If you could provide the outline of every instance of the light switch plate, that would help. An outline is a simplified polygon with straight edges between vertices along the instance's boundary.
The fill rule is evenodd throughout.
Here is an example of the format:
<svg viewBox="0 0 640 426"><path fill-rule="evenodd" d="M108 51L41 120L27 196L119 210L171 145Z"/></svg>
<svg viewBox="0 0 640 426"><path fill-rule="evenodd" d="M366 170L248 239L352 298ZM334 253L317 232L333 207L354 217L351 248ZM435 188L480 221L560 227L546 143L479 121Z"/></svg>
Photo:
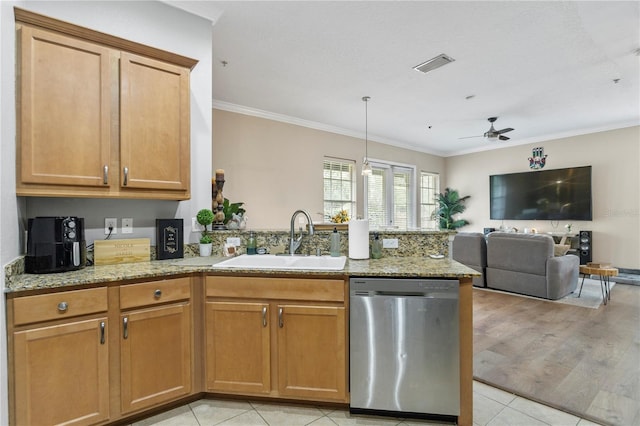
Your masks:
<svg viewBox="0 0 640 426"><path fill-rule="evenodd" d="M192 217L191 232L202 232L204 231L204 227L200 224L197 221L195 217Z"/></svg>
<svg viewBox="0 0 640 426"><path fill-rule="evenodd" d="M396 238L392 238L394 239L383 239L383 248L393 248L397 249L398 247L398 239Z"/></svg>
<svg viewBox="0 0 640 426"><path fill-rule="evenodd" d="M122 225L121 223L122 234L129 234L133 233L133 218L122 218Z"/></svg>
<svg viewBox="0 0 640 426"><path fill-rule="evenodd" d="M241 245L241 241L239 237L228 237L226 241L228 245L229 244L238 247Z"/></svg>

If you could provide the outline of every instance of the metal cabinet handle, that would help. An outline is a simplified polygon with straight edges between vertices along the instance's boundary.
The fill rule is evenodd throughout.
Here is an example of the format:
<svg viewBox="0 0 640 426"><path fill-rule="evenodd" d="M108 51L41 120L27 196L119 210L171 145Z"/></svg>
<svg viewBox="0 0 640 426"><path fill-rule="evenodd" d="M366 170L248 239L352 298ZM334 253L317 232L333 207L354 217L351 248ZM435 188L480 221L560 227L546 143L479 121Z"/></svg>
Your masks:
<svg viewBox="0 0 640 426"><path fill-rule="evenodd" d="M57 307L58 311L63 313L67 311L68 309L68 303L63 301L64 302L60 302Z"/></svg>
<svg viewBox="0 0 640 426"><path fill-rule="evenodd" d="M267 308L266 306L262 308L262 323L263 327L266 327L267 325Z"/></svg>
<svg viewBox="0 0 640 426"><path fill-rule="evenodd" d="M106 322L102 321L100 323L100 344L104 345L105 343L105 323Z"/></svg>
<svg viewBox="0 0 640 426"><path fill-rule="evenodd" d="M123 320L123 339L127 339L128 337L128 317L124 317Z"/></svg>
<svg viewBox="0 0 640 426"><path fill-rule="evenodd" d="M128 175L129 171L128 167L124 167L123 171L124 175L124 179L123 186L127 186L128 182Z"/></svg>
<svg viewBox="0 0 640 426"><path fill-rule="evenodd" d="M107 165L104 165L103 170L103 184L106 185L108 184L108 169L109 169Z"/></svg>
<svg viewBox="0 0 640 426"><path fill-rule="evenodd" d="M156 289L154 292L154 296L157 300L158 299L162 296L162 291L160 289Z"/></svg>
<svg viewBox="0 0 640 426"><path fill-rule="evenodd" d="M278 323L280 328L283 328L284 324L283 323L283 308L279 308L278 315Z"/></svg>

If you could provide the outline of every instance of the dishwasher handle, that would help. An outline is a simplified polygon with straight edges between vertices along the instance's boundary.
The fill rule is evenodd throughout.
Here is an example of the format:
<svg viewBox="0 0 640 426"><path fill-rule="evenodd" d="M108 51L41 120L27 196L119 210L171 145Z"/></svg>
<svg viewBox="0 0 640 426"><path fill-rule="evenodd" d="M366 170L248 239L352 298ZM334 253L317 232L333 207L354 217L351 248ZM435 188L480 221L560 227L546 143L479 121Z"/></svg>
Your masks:
<svg viewBox="0 0 640 426"><path fill-rule="evenodd" d="M417 291L418 292L406 291L395 291L373 290L369 291L363 290L356 290L351 292L351 297L376 297L399 298L417 298L440 299L458 299L458 295L457 292L437 290L433 290Z"/></svg>
<svg viewBox="0 0 640 426"><path fill-rule="evenodd" d="M373 295L381 296L398 297L428 297L428 292L408 292L386 291L375 291Z"/></svg>

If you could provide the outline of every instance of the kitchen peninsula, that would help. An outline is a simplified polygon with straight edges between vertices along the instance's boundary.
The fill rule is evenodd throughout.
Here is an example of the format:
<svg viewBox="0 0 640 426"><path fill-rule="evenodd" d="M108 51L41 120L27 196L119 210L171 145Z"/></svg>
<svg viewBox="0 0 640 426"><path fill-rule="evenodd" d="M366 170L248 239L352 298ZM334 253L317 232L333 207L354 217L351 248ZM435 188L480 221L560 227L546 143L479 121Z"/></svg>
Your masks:
<svg viewBox="0 0 640 426"><path fill-rule="evenodd" d="M81 424L102 424L149 415L171 405L201 398L206 395L285 399L307 402L345 405L349 403L348 379L349 277L417 278L452 278L459 282L460 376L460 413L457 424L472 425L472 277L479 275L475 271L447 258L411 257L387 257L375 260L348 260L343 270L222 270L211 267L224 257L194 258L84 268L78 271L44 275L9 274L6 280L11 402L11 424L40 423L41 416L58 421L82 420ZM58 392L44 389L51 386L73 389L75 379L84 382L79 395L51 398ZM57 356L74 371L51 371L47 368ZM256 367L240 371L234 367L239 361ZM48 353L42 357L36 356L39 350ZM224 321L232 327L218 327ZM85 404L76 404L79 397Z"/></svg>

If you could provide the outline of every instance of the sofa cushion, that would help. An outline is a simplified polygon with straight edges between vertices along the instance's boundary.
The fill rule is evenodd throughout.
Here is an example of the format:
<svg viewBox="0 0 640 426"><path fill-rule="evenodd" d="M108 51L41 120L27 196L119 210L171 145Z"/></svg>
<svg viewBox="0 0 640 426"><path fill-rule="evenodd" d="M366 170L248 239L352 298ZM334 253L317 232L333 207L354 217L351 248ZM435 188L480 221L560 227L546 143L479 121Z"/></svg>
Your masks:
<svg viewBox="0 0 640 426"><path fill-rule="evenodd" d="M547 291L547 280L545 276L537 274L529 274L516 271L512 271L500 269L495 269L488 267L486 272L487 274L487 286L491 288L495 289L544 298L548 298Z"/></svg>
<svg viewBox="0 0 640 426"><path fill-rule="evenodd" d="M455 235L452 245L452 256L454 260L466 265L472 265L482 267L486 267L487 248L484 234L471 232L467 233L462 233L462 232Z"/></svg>
<svg viewBox="0 0 640 426"><path fill-rule="evenodd" d="M546 275L546 259L554 257L554 242L551 236L542 234L526 234L493 232L487 236L487 266L490 268L512 271L522 272L527 274Z"/></svg>
<svg viewBox="0 0 640 426"><path fill-rule="evenodd" d="M485 272L487 261L487 251L485 237L483 233L469 232L460 232L455 235L452 245L452 258L457 261L481 273L482 277L473 277L473 285L477 287L486 287Z"/></svg>

